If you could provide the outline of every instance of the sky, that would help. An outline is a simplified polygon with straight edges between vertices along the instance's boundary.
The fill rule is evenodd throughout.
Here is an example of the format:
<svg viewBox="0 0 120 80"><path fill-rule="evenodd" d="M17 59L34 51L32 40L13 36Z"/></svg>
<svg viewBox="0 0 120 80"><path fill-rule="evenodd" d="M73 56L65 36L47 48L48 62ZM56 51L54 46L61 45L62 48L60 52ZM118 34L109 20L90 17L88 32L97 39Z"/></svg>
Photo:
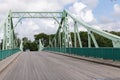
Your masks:
<svg viewBox="0 0 120 80"><path fill-rule="evenodd" d="M115 31L120 31L120 0L0 0L0 24L4 19L4 18L9 11L9 10L16 11L36 11L40 12L51 11L62 11L65 9L69 10L70 12L76 16L77 16L78 19L82 20L90 25L91 25L91 27L102 30ZM15 32L19 38L27 37L32 40L34 39L34 37L33 35L44 32L44 33L48 34L52 34L55 33L58 27L58 25L53 20L49 19L25 19L21 21L15 29ZM0 39L4 38L3 37L3 32L1 28L0 35ZM79 30L82 31L86 30L85 29L84 27L79 26ZM73 26L71 24L70 30L72 30Z"/></svg>

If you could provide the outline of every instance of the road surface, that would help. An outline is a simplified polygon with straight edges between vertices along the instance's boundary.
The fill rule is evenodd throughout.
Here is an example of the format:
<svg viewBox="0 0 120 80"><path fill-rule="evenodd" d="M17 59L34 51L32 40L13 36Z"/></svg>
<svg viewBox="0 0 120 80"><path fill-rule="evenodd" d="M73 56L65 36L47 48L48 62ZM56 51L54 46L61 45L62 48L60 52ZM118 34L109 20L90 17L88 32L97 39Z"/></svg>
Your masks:
<svg viewBox="0 0 120 80"><path fill-rule="evenodd" d="M5 72L3 79L1 80L120 80L120 69L118 68L113 67L100 64L95 63L82 60L73 58L60 55L52 53L46 52L23 52L17 59L14 63L15 64L11 64L12 67L9 69L8 70L6 74Z"/></svg>

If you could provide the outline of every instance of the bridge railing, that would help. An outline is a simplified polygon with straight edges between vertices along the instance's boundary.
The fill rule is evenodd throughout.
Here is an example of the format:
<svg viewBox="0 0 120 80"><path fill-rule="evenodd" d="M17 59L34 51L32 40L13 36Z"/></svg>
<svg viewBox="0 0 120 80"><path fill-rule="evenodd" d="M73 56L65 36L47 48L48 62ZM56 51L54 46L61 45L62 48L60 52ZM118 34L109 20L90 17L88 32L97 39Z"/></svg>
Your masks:
<svg viewBox="0 0 120 80"><path fill-rule="evenodd" d="M19 51L21 50L19 48L15 48L15 49L4 50L0 50L0 60L2 60L18 52Z"/></svg>
<svg viewBox="0 0 120 80"><path fill-rule="evenodd" d="M66 54L71 54L79 56L91 57L96 58L107 59L112 60L116 61L114 60L119 60L120 62L120 48L45 48L44 50L52 51L65 53Z"/></svg>

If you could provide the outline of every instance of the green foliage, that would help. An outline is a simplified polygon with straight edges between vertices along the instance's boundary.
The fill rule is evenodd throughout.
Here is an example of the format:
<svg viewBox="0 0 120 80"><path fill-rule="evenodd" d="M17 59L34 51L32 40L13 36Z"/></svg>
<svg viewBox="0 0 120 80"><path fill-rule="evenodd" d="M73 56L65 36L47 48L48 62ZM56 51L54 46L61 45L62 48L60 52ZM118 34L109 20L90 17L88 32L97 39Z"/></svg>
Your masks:
<svg viewBox="0 0 120 80"><path fill-rule="evenodd" d="M47 46L49 43L49 35L43 33L39 33L41 34L34 35L35 41L37 41L38 43L39 39L41 39L43 43L41 43L45 45L43 46Z"/></svg>
<svg viewBox="0 0 120 80"><path fill-rule="evenodd" d="M44 47L47 47L49 44L49 38L52 42L53 37L54 39L55 34L51 34L49 35L44 33L41 33L34 35L35 41L31 42L33 41L28 40L28 38L27 37L23 38L24 44L24 50L29 49L32 51L34 51L38 50L38 42L40 38L42 42L43 45L44 43ZM97 34L93 33L99 46L102 47L112 47L112 41L104 37ZM83 31L82 31L79 33L81 38L83 47L88 47L88 37L87 32ZM74 45L74 34L75 33L71 32L71 36L73 47ZM110 33L120 36L120 32L111 31ZM77 38L77 47L79 47L78 40ZM91 44L93 48L94 46L93 41ZM57 38L57 43L59 43L58 40ZM56 37L58 37L57 35Z"/></svg>
<svg viewBox="0 0 120 80"><path fill-rule="evenodd" d="M36 42L34 41L30 43L30 51L37 51L38 50L38 46Z"/></svg>
<svg viewBox="0 0 120 80"><path fill-rule="evenodd" d="M41 40L43 45L46 47L49 45L49 38L52 40L54 36L54 34L52 34L48 35L44 33L40 33L36 35L34 35L35 41L39 42L38 41L40 38Z"/></svg>
<svg viewBox="0 0 120 80"><path fill-rule="evenodd" d="M27 39L29 38L25 37L23 39L23 46L24 46L23 50L26 51L24 50L37 51L38 49L37 44L34 40L33 42Z"/></svg>

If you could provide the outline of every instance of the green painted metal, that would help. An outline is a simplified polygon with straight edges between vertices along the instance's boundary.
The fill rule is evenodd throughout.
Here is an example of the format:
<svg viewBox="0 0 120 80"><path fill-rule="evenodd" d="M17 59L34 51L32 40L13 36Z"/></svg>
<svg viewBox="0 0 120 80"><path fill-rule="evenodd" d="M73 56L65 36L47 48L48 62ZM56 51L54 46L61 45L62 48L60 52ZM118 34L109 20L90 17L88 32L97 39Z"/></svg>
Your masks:
<svg viewBox="0 0 120 80"><path fill-rule="evenodd" d="M14 32L14 29L20 21L24 18L50 18L54 19L58 22L60 21L56 19L58 18L62 18L63 12L12 12L11 9L7 15L7 18L5 18L4 22L1 23L0 28L2 28L3 26L4 30L4 35L3 44L2 48L3 50L12 49L16 47L18 47L16 43L16 36ZM14 22L13 21L14 18L18 18L18 22L17 20L16 24L13 25ZM21 51L23 47L21 44L20 47ZM57 43L54 42L56 47ZM55 41L58 39L54 39Z"/></svg>
<svg viewBox="0 0 120 80"><path fill-rule="evenodd" d="M112 40L113 46L115 48L120 48L120 37L109 33L104 31L93 28L93 27L81 20L77 19L77 17L75 16L67 10L65 10L65 11L73 20L77 22L89 31L92 32L93 32L107 38L111 40ZM95 41L94 36L90 34L91 35L91 39L92 38L96 48L98 48L98 46Z"/></svg>
<svg viewBox="0 0 120 80"><path fill-rule="evenodd" d="M52 51L65 53L66 54L71 54L75 55L88 57L99 58L113 60L119 60L120 62L120 48L45 48L44 50Z"/></svg>
<svg viewBox="0 0 120 80"><path fill-rule="evenodd" d="M20 51L20 49L19 48L15 48L15 49L2 50L0 50L0 60L2 60L16 53Z"/></svg>
<svg viewBox="0 0 120 80"><path fill-rule="evenodd" d="M88 32L91 38L92 39L95 46L97 49L99 47L95 38L93 33L92 32L88 30ZM89 39L89 38L88 37L88 39Z"/></svg>
<svg viewBox="0 0 120 80"><path fill-rule="evenodd" d="M88 48L91 48L91 38L89 32L88 33Z"/></svg>
<svg viewBox="0 0 120 80"><path fill-rule="evenodd" d="M14 29L12 17L10 16L12 16L12 12L10 10L8 16L8 17L4 23L4 32L3 45L2 50L12 49L16 47L15 43L16 45L15 41L16 43L16 39L14 38L16 38L14 33Z"/></svg>
<svg viewBox="0 0 120 80"><path fill-rule="evenodd" d="M106 32L104 31L99 30L95 29L88 24L83 21L78 19L68 11L66 10L62 11L64 12L12 12L10 11L5 20L0 27L4 27L4 32L3 46L3 50L0 55L2 55L3 57L1 59L5 58L4 56L10 56L6 54L8 49L9 54L11 54L11 49L13 49L17 47L15 41L16 43L16 39L14 31L14 27L16 27L19 22L24 18L51 18L55 20L59 26L58 25L58 29L53 39L49 39L49 44L48 46L49 48L45 48L44 50L48 50L53 51L67 53L77 55L89 57L101 58L105 59L120 60L119 56L120 50L120 37ZM94 33L98 34L111 40L113 44L113 48L99 48L99 45L98 45L96 40L94 36ZM83 26L83 27L87 29L88 33L88 48L83 48L82 43L78 29L77 23L78 24L79 24ZM68 18L71 18L73 20L74 24L74 47L71 39L70 30L70 25L68 23ZM18 20L16 24L14 26L13 23L14 23L12 19L14 18L18 18ZM39 50L40 50L44 47L41 44L41 40L39 40ZM93 41L95 48L91 48L91 41ZM23 42L21 41L20 49L23 50ZM78 47L77 45L78 43L80 48L76 48ZM77 44L77 40L78 38L78 42ZM52 48L49 47L54 47ZM57 48L58 47L60 48ZM7 51L4 51L5 50Z"/></svg>
<svg viewBox="0 0 120 80"><path fill-rule="evenodd" d="M39 51L42 51L44 47L41 41L41 39L39 39Z"/></svg>
<svg viewBox="0 0 120 80"><path fill-rule="evenodd" d="M78 22L74 21L74 38L75 44L74 42L75 47L74 45L75 49L77 46L76 47L77 41L76 42L77 39L75 38L78 38L78 40L80 48L82 48L82 43L78 29L77 23ZM77 35L77 36L76 37L76 35Z"/></svg>
<svg viewBox="0 0 120 80"><path fill-rule="evenodd" d="M56 17L57 18L61 18L62 16L62 12L12 12L12 18L21 18L19 17L26 18L52 18Z"/></svg>
<svg viewBox="0 0 120 80"><path fill-rule="evenodd" d="M21 40L20 46L20 50L23 51L23 40Z"/></svg>

